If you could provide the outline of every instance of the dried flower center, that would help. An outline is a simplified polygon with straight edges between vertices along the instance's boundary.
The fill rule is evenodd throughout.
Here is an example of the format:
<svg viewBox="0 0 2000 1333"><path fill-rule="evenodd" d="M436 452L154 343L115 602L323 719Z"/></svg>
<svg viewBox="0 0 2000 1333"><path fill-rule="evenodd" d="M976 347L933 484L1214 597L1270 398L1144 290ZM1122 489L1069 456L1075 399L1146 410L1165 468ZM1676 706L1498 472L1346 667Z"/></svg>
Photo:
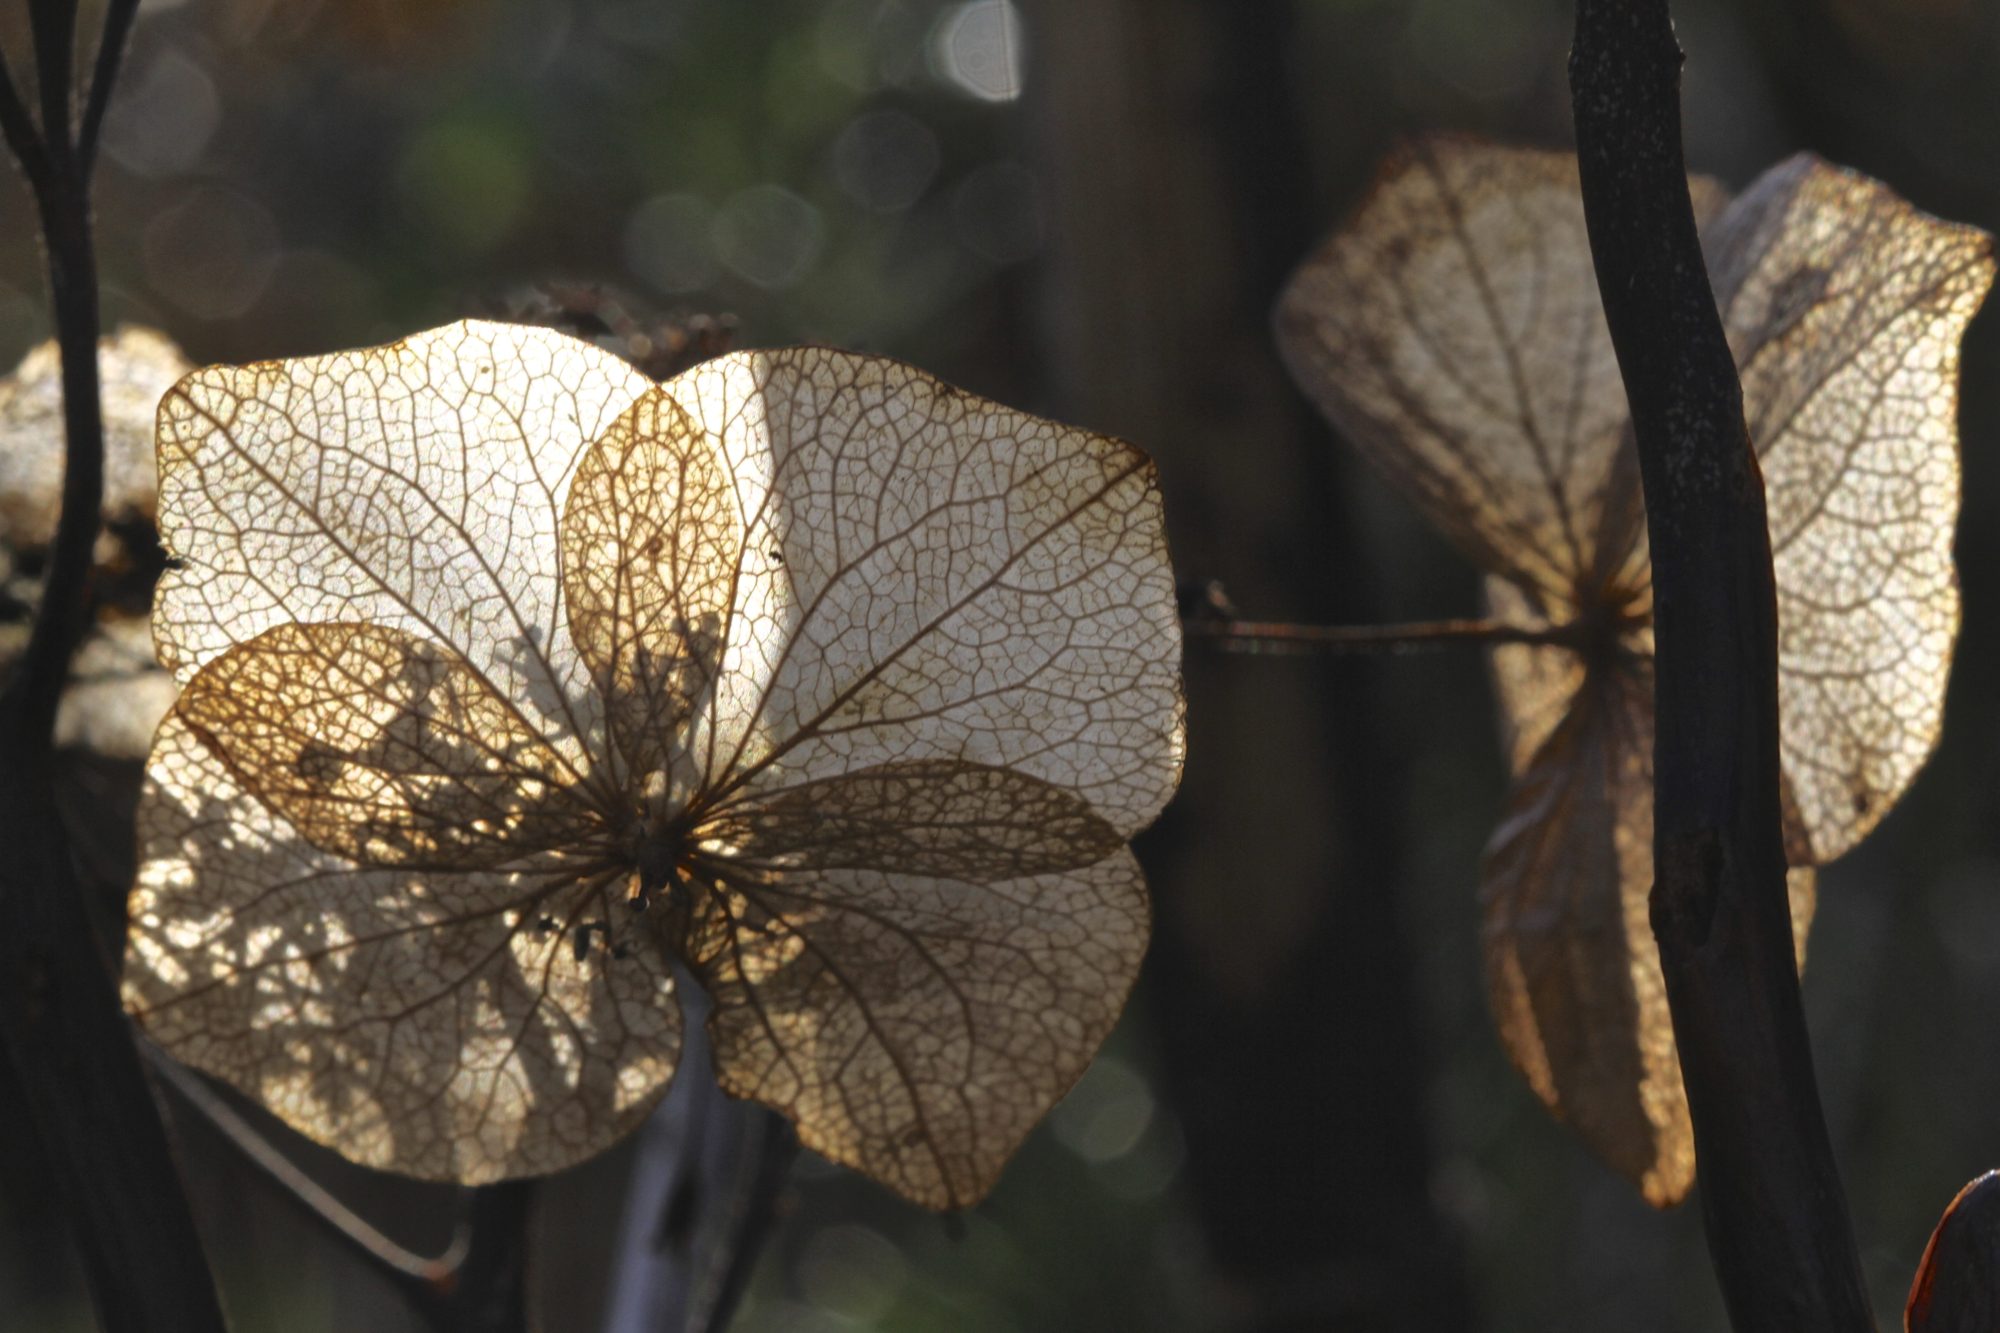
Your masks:
<svg viewBox="0 0 2000 1333"><path fill-rule="evenodd" d="M639 879L639 893L642 901L649 901L679 879L686 847L678 828L648 830L635 847L634 859Z"/></svg>
<svg viewBox="0 0 2000 1333"><path fill-rule="evenodd" d="M687 821L676 799L668 773L660 769L646 775L640 785L640 801L629 850L637 876L635 902L644 906L681 877L688 846Z"/></svg>
<svg viewBox="0 0 2000 1333"><path fill-rule="evenodd" d="M1612 670L1634 650L1632 635L1650 624L1652 614L1650 588L1636 591L1608 589L1603 596L1583 601L1576 623L1578 634L1575 647L1589 670Z"/></svg>

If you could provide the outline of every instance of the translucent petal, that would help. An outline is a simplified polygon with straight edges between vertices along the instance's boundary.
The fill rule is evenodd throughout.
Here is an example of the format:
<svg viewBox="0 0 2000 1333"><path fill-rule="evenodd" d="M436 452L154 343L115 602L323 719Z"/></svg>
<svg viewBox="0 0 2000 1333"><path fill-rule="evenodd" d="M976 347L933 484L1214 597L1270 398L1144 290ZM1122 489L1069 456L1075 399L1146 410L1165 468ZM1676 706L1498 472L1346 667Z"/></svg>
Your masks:
<svg viewBox="0 0 2000 1333"><path fill-rule="evenodd" d="M1008 770L944 760L921 760L879 766L750 797L703 825L702 834L730 843L733 863L778 868L873 869L988 883L1074 869L1099 861L1123 845L1124 838L1080 799L1060 787Z"/></svg>
<svg viewBox="0 0 2000 1333"><path fill-rule="evenodd" d="M943 759L1012 769L1071 790L1124 835L1150 822L1176 786L1181 760L1178 620L1153 464L1125 443L1008 410L889 360L808 348L732 354L706 363L664 386L713 439L733 478L747 531L721 685L694 742L716 796L752 785L766 790L885 763Z"/></svg>
<svg viewBox="0 0 2000 1333"><path fill-rule="evenodd" d="M1726 323L1742 372L1746 412L1766 480L1778 588L1783 759L1813 861L1828 862L1866 835L1906 789L1936 743L1960 605L1950 547L1959 509L1957 398L1960 341L1994 276L1991 240L1984 233L1928 218L1877 183L1802 155L1765 174L1726 214L1709 241Z"/></svg>
<svg viewBox="0 0 2000 1333"><path fill-rule="evenodd" d="M1514 791L1486 861L1488 972L1503 1037L1540 1094L1658 1202L1686 1189L1685 1116L1645 910L1650 873L1650 580L1635 464L1622 396L1602 330L1572 157L1428 140L1394 163L1356 217L1299 271L1280 310L1280 335L1297 375L1333 418L1488 570L1487 601L1497 619L1534 628L1620 616L1622 651L1503 647L1491 654ZM1719 215L1720 192L1693 182L1718 297L1743 374L1746 413L1765 471L1778 584L1784 799L1795 930L1802 946L1811 893L1804 870L1852 846L1902 792L1932 747L1958 611L1949 547L1959 499L1955 417L1959 338L1993 276L1987 237L1923 217L1880 185L1802 157L1773 171Z"/></svg>
<svg viewBox="0 0 2000 1333"><path fill-rule="evenodd" d="M726 625L743 552L743 527L733 488L713 445L665 391L655 389L639 399L586 453L570 489L561 526L562 564L571 638L587 663L610 720L611 746L630 783L672 767L670 751L695 707L713 687L721 663Z"/></svg>
<svg viewBox="0 0 2000 1333"><path fill-rule="evenodd" d="M1128 849L1083 868L986 883L866 869L801 870L719 885L690 952L715 1006L709 1021L723 1087L771 1106L797 1121L802 1142L836 1161L855 1167L912 1201L934 1208L968 1207L990 1190L1006 1160L1046 1110L1072 1086L1116 1020L1137 969L1147 935L1147 903L1141 874Z"/></svg>
<svg viewBox="0 0 2000 1333"><path fill-rule="evenodd" d="M603 1149L643 1119L671 1076L680 1045L680 1017L667 964L638 950L617 961L587 927L612 913L607 887L560 857L533 858L504 869L367 869L314 847L240 785L231 769L176 712L161 727L139 813L142 870L132 899L125 1000L149 1036L178 1058L235 1085L301 1132L364 1164L428 1178L474 1183L560 1169Z"/></svg>
<svg viewBox="0 0 2000 1333"><path fill-rule="evenodd" d="M1629 532L1631 514L1606 508L1610 474L1627 417L1624 393L1597 297L1573 155L1504 148L1464 139L1432 138L1413 141L1386 165L1359 210L1290 278L1276 313L1279 346L1298 381L1349 439L1413 497L1429 519L1488 572L1506 575L1541 595L1566 598L1595 566L1607 521ZM1723 196L1712 182L1692 181L1701 212L1712 212Z"/></svg>
<svg viewBox="0 0 2000 1333"><path fill-rule="evenodd" d="M1632 669L1594 680L1516 779L1482 865L1483 943L1490 1000L1503 1043L1542 1101L1657 1207L1678 1202L1694 1180L1694 1144L1649 909L1653 872L1651 771L1653 726L1650 667L1641 659ZM1789 874L1794 936L1801 960L1815 899L1812 868L1804 866Z"/></svg>
<svg viewBox="0 0 2000 1333"><path fill-rule="evenodd" d="M571 647L560 600L556 528L560 503L581 451L651 386L645 378L608 353L549 330L463 322L379 348L242 367L210 367L183 380L160 405L161 539L180 565L161 579L154 629L162 660L184 684L205 661L277 623L363 620L419 635L454 649L501 697L513 700L564 755L575 760L600 725L584 667Z"/></svg>
<svg viewBox="0 0 2000 1333"><path fill-rule="evenodd" d="M358 864L468 870L583 841L586 812L567 786L576 777L540 737L455 654L439 645L380 625L280 625L214 659L196 673L178 699L176 715L251 797L265 804L313 846Z"/></svg>
<svg viewBox="0 0 2000 1333"><path fill-rule="evenodd" d="M154 748L127 980L129 1002L163 1043L360 1161L466 1181L558 1168L607 1144L659 1093L680 1047L671 969L690 961L712 988L724 1081L795 1116L806 1140L940 1207L977 1197L1030 1125L1078 1075L1122 1006L1146 938L1145 890L1123 841L1168 799L1182 760L1177 617L1151 463L1131 447L987 404L894 363L817 349L729 356L656 389L588 347L551 333L463 323L378 350L192 375L169 398L162 420L164 530L180 565L162 591L157 635L186 690ZM625 906L636 870L656 911Z"/></svg>
<svg viewBox="0 0 2000 1333"><path fill-rule="evenodd" d="M1582 656L1571 651L1515 644L1489 650L1489 662L1495 687L1503 746L1512 776L1523 773L1570 711L1585 682L1586 672ZM1501 577L1487 576L1483 585L1489 612L1495 620L1535 631L1550 629L1559 619L1536 605L1517 585Z"/></svg>

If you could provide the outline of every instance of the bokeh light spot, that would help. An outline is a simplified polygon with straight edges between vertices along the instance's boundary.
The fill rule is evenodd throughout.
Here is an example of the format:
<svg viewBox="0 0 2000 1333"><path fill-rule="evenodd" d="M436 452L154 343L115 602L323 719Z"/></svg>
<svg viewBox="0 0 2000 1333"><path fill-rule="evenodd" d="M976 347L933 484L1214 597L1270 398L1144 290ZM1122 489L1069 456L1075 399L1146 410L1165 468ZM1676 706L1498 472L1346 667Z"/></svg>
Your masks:
<svg viewBox="0 0 2000 1333"><path fill-rule="evenodd" d="M726 201L713 220L711 236L716 255L730 271L765 290L782 290L796 285L814 268L824 241L824 228L818 209L795 193L776 184L763 184L739 192Z"/></svg>
<svg viewBox="0 0 2000 1333"><path fill-rule="evenodd" d="M907 1282L910 1266L900 1250L880 1233L857 1224L828 1227L813 1236L802 1255L797 1272L800 1289L806 1300L820 1311L844 1317L858 1324L874 1324L890 1312Z"/></svg>
<svg viewBox="0 0 2000 1333"><path fill-rule="evenodd" d="M1018 10L1011 0L970 0L953 8L939 24L932 44L933 67L950 85L978 99L994 102L1012 101L1020 95L1023 80L1025 43Z"/></svg>
<svg viewBox="0 0 2000 1333"><path fill-rule="evenodd" d="M845 126L833 145L832 164L836 179L846 193L866 209L885 214L903 211L919 201L935 177L941 160L937 136L923 122L900 110L882 109L859 115Z"/></svg>
<svg viewBox="0 0 2000 1333"><path fill-rule="evenodd" d="M119 90L105 124L103 149L116 163L138 176L155 178L186 172L199 162L219 123L221 104L209 72L174 48L162 48Z"/></svg>
<svg viewBox="0 0 2000 1333"><path fill-rule="evenodd" d="M148 222L141 245L148 284L161 298L198 319L223 319L241 315L256 303L264 291L279 260L278 229L267 208L249 196L230 190L204 186L189 190Z"/></svg>
<svg viewBox="0 0 2000 1333"><path fill-rule="evenodd" d="M1085 1161L1100 1164L1125 1155L1138 1145L1152 1121L1156 1104L1145 1080L1127 1064L1113 1057L1101 1057L1078 1085L1050 1116L1056 1138Z"/></svg>
<svg viewBox="0 0 2000 1333"><path fill-rule="evenodd" d="M711 286L719 271L710 239L716 213L701 197L681 191L654 196L638 206L626 223L623 242L625 261L630 271L655 290L674 296Z"/></svg>

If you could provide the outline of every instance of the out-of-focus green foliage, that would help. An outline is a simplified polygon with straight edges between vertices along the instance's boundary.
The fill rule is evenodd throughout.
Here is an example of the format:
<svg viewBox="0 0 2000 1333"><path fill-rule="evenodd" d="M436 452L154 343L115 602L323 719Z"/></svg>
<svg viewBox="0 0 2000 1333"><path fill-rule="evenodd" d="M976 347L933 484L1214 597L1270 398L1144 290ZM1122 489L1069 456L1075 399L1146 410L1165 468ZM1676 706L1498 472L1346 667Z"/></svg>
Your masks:
<svg viewBox="0 0 2000 1333"><path fill-rule="evenodd" d="M1033 176L1014 160L1012 106L966 80L987 75L982 44L947 41L962 8L939 0L773 0L750 7L707 0L464 0L407 6L368 0L181 0L145 7L106 135L100 218L107 315L172 327L201 360L267 356L369 342L449 315L508 284L560 276L613 281L675 307L736 312L759 343L811 338L862 347L925 347L932 366L994 334L992 317L966 315L987 303L994 275L1040 248ZM43 325L24 201L9 191L0 205L0 359L18 353Z"/></svg>

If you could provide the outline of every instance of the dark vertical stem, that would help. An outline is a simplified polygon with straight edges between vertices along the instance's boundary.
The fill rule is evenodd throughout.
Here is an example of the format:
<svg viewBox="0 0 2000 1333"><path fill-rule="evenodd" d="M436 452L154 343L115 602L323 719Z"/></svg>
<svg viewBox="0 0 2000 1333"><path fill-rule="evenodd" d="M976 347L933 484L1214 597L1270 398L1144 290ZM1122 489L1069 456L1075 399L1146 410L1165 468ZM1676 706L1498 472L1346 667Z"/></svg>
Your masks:
<svg viewBox="0 0 2000 1333"><path fill-rule="evenodd" d="M0 52L0 133L37 199L48 184L50 168L47 155L38 132L15 86L11 71Z"/></svg>
<svg viewBox="0 0 2000 1333"><path fill-rule="evenodd" d="M1739 382L1706 274L1686 184L1679 122L1680 53L1666 0L1579 0L1570 70L1584 204L1600 291L1635 425L1651 544L1656 623L1655 865L1652 913L1693 1121L1710 1252L1733 1324L1740 1333L1841 1333L1873 1327L1842 1187L1820 1107L1793 955L1781 830L1775 591L1762 479L1747 435Z"/></svg>
<svg viewBox="0 0 2000 1333"><path fill-rule="evenodd" d="M67 448L59 523L41 604L18 676L16 759L46 764L52 747L54 719L72 655L88 623L93 552L101 524L104 465L97 344L99 333L97 282L87 189L67 167L66 155L52 154L54 170L49 186L37 196L61 361L62 399Z"/></svg>
<svg viewBox="0 0 2000 1333"><path fill-rule="evenodd" d="M62 1199L100 1320L108 1330L221 1330L221 1311L166 1137L118 998L116 953L123 922L97 922L77 877L54 798L53 723L73 651L89 621L89 581L101 510L103 451L97 360L99 320L87 172L72 137L71 96L76 10L71 0L34 0L30 10L42 115L38 133L9 81L0 81L0 121L34 192L42 224L61 360L67 452L60 521L40 610L26 652L0 701L0 1029L0 1043L35 1128L38 1148Z"/></svg>
<svg viewBox="0 0 2000 1333"><path fill-rule="evenodd" d="M4 807L4 848L0 862L0 1042L36 1133L36 1143L8 1145L11 1152L40 1152L57 1187L102 1326L112 1333L221 1330L224 1321L151 1093L140 1071L109 967L68 858L46 766L22 767L10 757L0 768L0 807Z"/></svg>
<svg viewBox="0 0 2000 1333"><path fill-rule="evenodd" d="M72 154L71 126L73 73L75 54L76 0L29 0L29 14L38 84L43 140L52 159L60 164Z"/></svg>
<svg viewBox="0 0 2000 1333"><path fill-rule="evenodd" d="M93 170L103 122L137 12L139 0L111 0L105 16L96 60L76 138L79 175L88 180Z"/></svg>

